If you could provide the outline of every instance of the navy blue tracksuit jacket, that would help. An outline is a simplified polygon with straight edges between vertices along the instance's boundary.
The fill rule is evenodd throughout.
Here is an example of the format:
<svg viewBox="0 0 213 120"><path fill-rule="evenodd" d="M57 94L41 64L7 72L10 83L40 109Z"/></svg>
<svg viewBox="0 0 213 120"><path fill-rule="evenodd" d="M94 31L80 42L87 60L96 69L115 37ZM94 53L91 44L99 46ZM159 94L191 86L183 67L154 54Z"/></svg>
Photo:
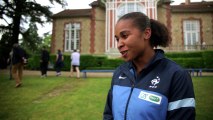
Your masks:
<svg viewBox="0 0 213 120"><path fill-rule="evenodd" d="M131 62L127 62L118 67L115 71L113 75L111 87L108 94L105 108L104 113L103 120L195 120L195 99L192 81L190 76L187 72L174 62L164 57L164 52L161 50L156 50L155 55L148 65L141 71L140 75L135 75L135 68Z"/></svg>

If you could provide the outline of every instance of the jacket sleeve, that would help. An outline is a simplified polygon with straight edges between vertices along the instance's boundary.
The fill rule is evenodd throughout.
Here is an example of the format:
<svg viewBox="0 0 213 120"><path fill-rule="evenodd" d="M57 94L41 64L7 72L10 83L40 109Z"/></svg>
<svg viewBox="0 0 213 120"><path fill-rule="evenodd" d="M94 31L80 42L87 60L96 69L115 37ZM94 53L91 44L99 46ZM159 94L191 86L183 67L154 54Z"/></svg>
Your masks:
<svg viewBox="0 0 213 120"><path fill-rule="evenodd" d="M110 89L108 93L106 102L104 111L103 116L103 120L113 120L112 109L112 89Z"/></svg>
<svg viewBox="0 0 213 120"><path fill-rule="evenodd" d="M180 70L176 72L175 71L170 88L169 96L168 101L169 102L167 116L167 120L195 120L195 98L192 81L191 77L186 70Z"/></svg>
<svg viewBox="0 0 213 120"><path fill-rule="evenodd" d="M25 57L25 53L24 49L20 48L18 48L18 54L20 57L21 58Z"/></svg>
<svg viewBox="0 0 213 120"><path fill-rule="evenodd" d="M112 110L112 106L113 92L113 87L115 76L117 72L116 69L114 73L113 72L113 77L112 78L110 90L109 89L107 97L104 111L103 116L103 120L113 120L114 119Z"/></svg>

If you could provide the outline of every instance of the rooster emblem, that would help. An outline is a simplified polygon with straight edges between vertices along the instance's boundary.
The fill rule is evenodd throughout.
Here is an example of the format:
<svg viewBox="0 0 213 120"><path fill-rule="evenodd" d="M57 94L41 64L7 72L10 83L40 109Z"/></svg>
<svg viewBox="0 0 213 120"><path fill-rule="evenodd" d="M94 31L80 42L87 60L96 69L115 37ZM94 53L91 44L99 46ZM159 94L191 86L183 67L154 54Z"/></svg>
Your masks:
<svg viewBox="0 0 213 120"><path fill-rule="evenodd" d="M157 76L155 79L151 80L151 86L148 87L153 88L157 88L157 86L155 85L159 84L160 80L161 79Z"/></svg>

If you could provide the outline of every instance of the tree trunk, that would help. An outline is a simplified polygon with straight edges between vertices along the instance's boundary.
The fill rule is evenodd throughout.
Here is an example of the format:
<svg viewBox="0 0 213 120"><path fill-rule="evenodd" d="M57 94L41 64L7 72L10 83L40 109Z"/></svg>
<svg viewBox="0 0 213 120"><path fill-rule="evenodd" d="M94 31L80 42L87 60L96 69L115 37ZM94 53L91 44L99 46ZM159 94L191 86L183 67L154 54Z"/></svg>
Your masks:
<svg viewBox="0 0 213 120"><path fill-rule="evenodd" d="M16 5L15 11L13 19L12 34L12 39L13 43L17 43L19 42L19 38L20 30L21 16L23 15L22 11L24 10L22 10L24 6L26 0L14 0L14 1Z"/></svg>
<svg viewBox="0 0 213 120"><path fill-rule="evenodd" d="M18 41L18 37L20 32L20 25L21 15L17 15L15 14L13 18L13 25L12 34L13 32L12 36L12 40L14 43L18 43L19 39Z"/></svg>

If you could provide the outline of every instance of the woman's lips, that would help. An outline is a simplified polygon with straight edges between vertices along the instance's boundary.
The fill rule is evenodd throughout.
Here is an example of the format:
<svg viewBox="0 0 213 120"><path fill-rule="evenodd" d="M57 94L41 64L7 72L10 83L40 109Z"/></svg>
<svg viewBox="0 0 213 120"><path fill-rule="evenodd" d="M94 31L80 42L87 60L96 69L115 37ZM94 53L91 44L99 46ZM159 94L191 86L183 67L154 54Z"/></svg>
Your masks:
<svg viewBox="0 0 213 120"><path fill-rule="evenodd" d="M126 57L128 52L127 49L126 51L122 51L120 52L122 56L122 57Z"/></svg>

